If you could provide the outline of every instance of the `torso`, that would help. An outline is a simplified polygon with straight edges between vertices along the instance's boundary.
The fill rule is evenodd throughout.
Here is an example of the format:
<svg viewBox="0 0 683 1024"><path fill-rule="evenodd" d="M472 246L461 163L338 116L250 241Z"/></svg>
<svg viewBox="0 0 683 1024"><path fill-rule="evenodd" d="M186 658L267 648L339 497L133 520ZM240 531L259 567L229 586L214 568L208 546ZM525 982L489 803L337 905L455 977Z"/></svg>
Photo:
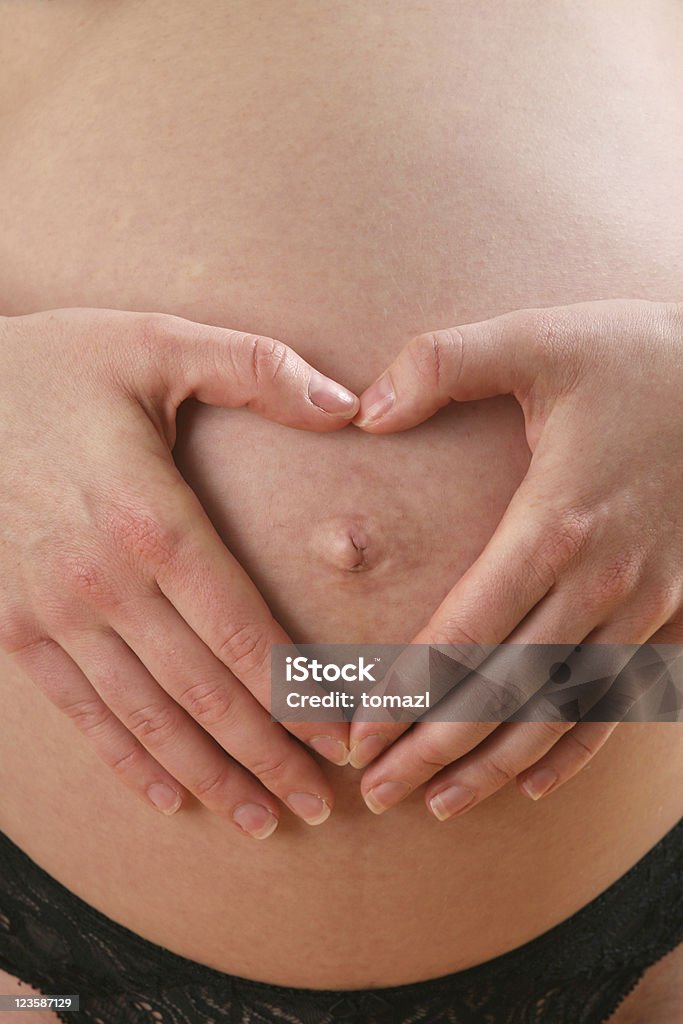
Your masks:
<svg viewBox="0 0 683 1024"><path fill-rule="evenodd" d="M44 4L26 1L3 9L0 46L0 313L11 315L71 305L158 311L280 338L325 372L360 391L413 334L525 307L611 297L680 298L683 125L683 11L675 0L650 4L422 3L133 2ZM337 790L337 807L328 822L314 830L285 813L275 837L256 844L195 804L169 820L147 809L113 777L74 727L2 659L0 663L0 828L71 890L145 937L221 970L290 986L345 987L403 984L473 965L530 939L584 905L643 855L680 817L681 730L675 725L622 725L583 773L536 805L509 786L470 813L443 825L430 818L420 794L378 819L359 798L357 772L321 762ZM380 438L349 429L330 436L288 430L247 413L184 407L175 458L222 533L295 641L407 641L483 548L529 463L521 415L512 398L452 406L413 432ZM331 523L362 522L377 558L371 570L351 573L330 563L325 538Z"/></svg>

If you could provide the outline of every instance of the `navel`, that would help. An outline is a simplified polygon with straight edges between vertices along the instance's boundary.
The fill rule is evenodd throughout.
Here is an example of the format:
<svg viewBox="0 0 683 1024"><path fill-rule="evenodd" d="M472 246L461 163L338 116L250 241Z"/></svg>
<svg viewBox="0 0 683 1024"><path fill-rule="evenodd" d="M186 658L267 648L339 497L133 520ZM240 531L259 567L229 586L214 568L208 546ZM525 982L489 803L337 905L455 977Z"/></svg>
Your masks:
<svg viewBox="0 0 683 1024"><path fill-rule="evenodd" d="M382 561L383 555L377 525L364 516L342 515L319 521L314 524L310 537L309 547L312 558L332 568L348 572L362 572L370 570Z"/></svg>

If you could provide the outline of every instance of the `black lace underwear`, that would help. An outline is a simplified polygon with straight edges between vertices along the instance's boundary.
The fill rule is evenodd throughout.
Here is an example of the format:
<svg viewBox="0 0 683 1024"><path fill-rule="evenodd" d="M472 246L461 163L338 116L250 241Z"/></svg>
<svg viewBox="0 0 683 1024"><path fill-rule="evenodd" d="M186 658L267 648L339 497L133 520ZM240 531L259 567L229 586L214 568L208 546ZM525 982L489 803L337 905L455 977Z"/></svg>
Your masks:
<svg viewBox="0 0 683 1024"><path fill-rule="evenodd" d="M0 967L43 993L80 995L80 1011L57 1013L68 1024L448 1024L603 1024L637 983L646 969L683 941L683 819L615 883L567 919L527 943L486 962L440 978L398 987L339 991L292 988L256 982L222 973L150 942L97 911L50 876L0 831Z"/></svg>

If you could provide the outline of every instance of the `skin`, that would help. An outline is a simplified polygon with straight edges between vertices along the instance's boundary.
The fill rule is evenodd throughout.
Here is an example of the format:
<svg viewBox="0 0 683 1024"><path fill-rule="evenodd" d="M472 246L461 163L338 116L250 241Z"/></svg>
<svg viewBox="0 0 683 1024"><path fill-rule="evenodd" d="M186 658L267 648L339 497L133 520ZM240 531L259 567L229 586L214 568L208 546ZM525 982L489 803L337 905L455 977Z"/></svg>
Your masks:
<svg viewBox="0 0 683 1024"><path fill-rule="evenodd" d="M327 818L335 798L328 781L298 743L268 715L270 644L290 642L245 572L228 551L172 461L178 406L189 397L230 408L246 408L285 425L328 432L346 425L359 406L357 398L273 339L192 323L179 317L69 308L0 320L3 379L2 450L13 454L4 467L0 563L4 583L0 605L0 643L4 651L87 737L122 782L165 814L177 811L189 794L254 838L266 838L277 828L282 802L311 825ZM290 732L339 765L347 762L347 723L289 725Z"/></svg>
<svg viewBox="0 0 683 1024"><path fill-rule="evenodd" d="M0 34L3 109L0 178L4 249L0 309L9 316L73 307L159 311L282 340L311 364L359 395L413 336L442 325L474 322L511 310L621 294L665 300L677 294L679 177L680 4L640 5L524 4L502 18L499 4L404 4L389 17L364 3L273 5L192 3L46 4L8 5L9 30ZM335 810L320 829L284 812L271 839L257 844L189 794L181 812L164 818L120 783L83 734L6 658L0 658L0 776L3 781L0 827L74 892L149 939L223 970L282 984L351 987L402 983L473 965L535 936L605 889L674 824L680 812L678 726L625 723L573 780L536 804L508 785L462 817L441 824L425 807L421 788L386 816L368 813L355 771L314 756L335 793ZM508 396L448 405L413 430L379 435L360 430L292 430L247 411L184 402L173 457L227 547L260 591L277 623L296 641L409 641L484 549L528 468L529 454L520 405ZM368 540L368 571L352 572L339 560L362 528ZM563 73L549 86L549 65Z"/></svg>
<svg viewBox="0 0 683 1024"><path fill-rule="evenodd" d="M532 458L528 470L486 548L437 608L413 642L448 645L470 657L478 644L600 643L605 644L680 643L683 638L683 532L678 517L683 478L683 418L679 398L683 381L683 304L612 300L512 312L487 321L432 332L412 339L388 368L362 395L356 426L378 435L413 428L448 403L512 394L521 405ZM557 789L586 765L616 727L617 722L545 722L447 722L418 724L398 743L408 726L354 722L351 732L351 764L361 768L375 760L362 779L363 798L374 813L382 813L426 782L425 803L440 821L466 811L513 780L533 800ZM623 394L629 394L627 423L623 423Z"/></svg>
<svg viewBox="0 0 683 1024"><path fill-rule="evenodd" d="M288 641L246 575L226 550L171 461L177 408L189 397L234 408L244 406L289 426L330 431L353 423L371 434L414 428L450 401L473 401L511 393L521 404L533 459L488 546L439 607L414 642L456 645L511 643L675 643L683 634L678 556L683 538L670 530L683 477L679 456L683 419L670 421L683 374L682 306L617 300L515 313L414 338L361 398L318 373L280 342L169 318L90 310L56 311L2 321L7 393L18 393L18 382L29 375L44 416L48 380L62 404L77 363L94 355L77 395L112 411L103 437L95 438L94 459L109 469L96 486L84 479L50 513L35 507L29 532L19 486L28 473L48 481L67 446L53 427L11 467L3 539L5 577L12 585L2 618L3 647L60 709L70 716L124 781L168 814L178 810L188 790L255 838L268 838L278 825L278 806L249 778L249 770L311 825L324 822L334 801L330 787L300 749L246 697L248 691L267 708L269 646ZM350 735L352 767L362 768L384 751L361 781L363 797L372 812L381 814L426 782L425 803L439 820L464 812L516 778L523 793L536 800L574 776L604 744L617 722L420 723L398 744L407 727L355 723ZM288 728L339 765L348 761L348 727L340 722L324 732L314 722ZM145 433L133 437L141 462L123 468L115 452L141 415ZM611 431L625 390L634 395L627 432L619 431L616 453ZM12 432L22 433L22 407L18 402L5 421L8 450ZM77 546L63 541L89 504L95 530L84 520ZM211 615L221 601L238 610L237 622L226 627ZM203 678L189 687L175 670L178 654ZM228 762L191 723L192 718L234 758ZM655 492L658 518L646 533L641 526ZM171 661L156 641L163 629L174 645ZM105 329L112 342L105 352L91 343ZM92 418L87 401L80 406L85 436ZM18 570L11 558L18 550L31 570ZM136 479L152 483L141 503ZM46 334L54 341L47 353L38 348ZM197 584L202 574L211 581L208 593ZM647 390L638 384L652 362ZM216 382L215 367L225 365L224 378Z"/></svg>

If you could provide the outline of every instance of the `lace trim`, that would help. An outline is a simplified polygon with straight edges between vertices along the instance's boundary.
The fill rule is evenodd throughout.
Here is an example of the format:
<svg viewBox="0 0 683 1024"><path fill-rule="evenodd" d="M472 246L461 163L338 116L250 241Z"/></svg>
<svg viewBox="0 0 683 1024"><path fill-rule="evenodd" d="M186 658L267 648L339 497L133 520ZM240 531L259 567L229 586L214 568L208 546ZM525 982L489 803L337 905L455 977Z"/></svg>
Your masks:
<svg viewBox="0 0 683 1024"><path fill-rule="evenodd" d="M564 921L534 939L489 961L441 978L389 988L342 991L304 989L270 985L226 974L157 946L96 910L44 871L2 832L0 836L0 966L44 993L78 992L83 1010L57 1015L68 1024L301 1024L562 1024L596 1024L606 1021L648 968L683 940L683 819L613 885Z"/></svg>

